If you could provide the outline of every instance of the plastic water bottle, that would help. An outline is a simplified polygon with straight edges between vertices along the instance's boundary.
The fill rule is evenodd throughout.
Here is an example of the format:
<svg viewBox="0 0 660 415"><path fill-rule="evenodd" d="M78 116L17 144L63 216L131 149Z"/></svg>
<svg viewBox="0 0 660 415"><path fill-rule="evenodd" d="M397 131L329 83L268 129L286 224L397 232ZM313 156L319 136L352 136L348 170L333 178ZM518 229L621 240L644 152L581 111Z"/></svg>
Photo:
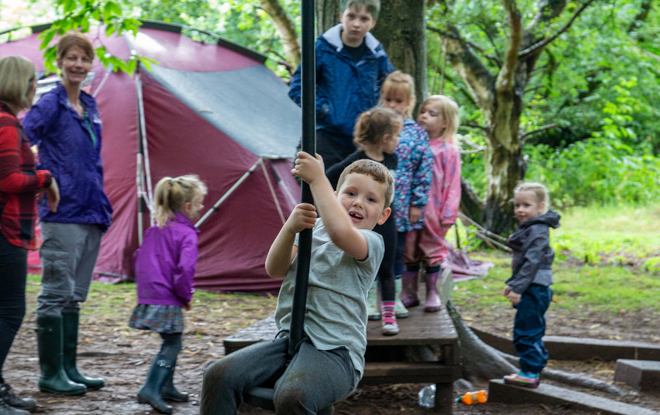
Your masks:
<svg viewBox="0 0 660 415"><path fill-rule="evenodd" d="M464 395L457 398L456 402L461 402L470 405L480 403L485 403L487 400L487 392L484 390L473 392L469 392Z"/></svg>
<svg viewBox="0 0 660 415"><path fill-rule="evenodd" d="M432 384L423 388L418 394L419 398L419 405L423 407L434 408L434 401L436 390L435 384Z"/></svg>

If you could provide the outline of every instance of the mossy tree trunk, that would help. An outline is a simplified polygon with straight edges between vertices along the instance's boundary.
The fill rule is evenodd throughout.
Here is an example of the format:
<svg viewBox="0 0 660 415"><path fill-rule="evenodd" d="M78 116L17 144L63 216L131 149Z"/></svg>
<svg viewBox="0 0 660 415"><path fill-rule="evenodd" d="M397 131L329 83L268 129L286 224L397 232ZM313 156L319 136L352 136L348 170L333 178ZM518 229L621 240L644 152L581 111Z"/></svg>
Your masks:
<svg viewBox="0 0 660 415"><path fill-rule="evenodd" d="M483 221L486 228L495 233L509 233L514 227L512 199L514 187L524 179L525 168L522 156L522 144L520 128L520 118L524 107L523 94L539 56L551 42L567 29L579 15L593 0L586 0L567 23L551 36L547 36L547 25L563 13L568 0L537 0L538 11L534 18L527 26L523 28L522 15L515 0L502 0L507 16L509 30L506 51L502 59L488 54L476 44L463 39L457 27L447 23L442 29L430 24L429 30L442 36L446 40L448 58L454 71L461 77L481 111L486 124L484 128L487 138L486 161L487 185L485 211L481 218L473 218ZM493 73L483 60L493 61L499 69L498 73Z"/></svg>
<svg viewBox="0 0 660 415"><path fill-rule="evenodd" d="M389 56L390 60L396 69L411 75L415 80L417 104L421 103L426 97L428 93L427 76L426 29L426 0L383 0L381 10L376 27L371 31L374 35L383 45Z"/></svg>
<svg viewBox="0 0 660 415"><path fill-rule="evenodd" d="M317 31L318 36L329 29L339 23L340 13L340 0L316 0L316 9Z"/></svg>

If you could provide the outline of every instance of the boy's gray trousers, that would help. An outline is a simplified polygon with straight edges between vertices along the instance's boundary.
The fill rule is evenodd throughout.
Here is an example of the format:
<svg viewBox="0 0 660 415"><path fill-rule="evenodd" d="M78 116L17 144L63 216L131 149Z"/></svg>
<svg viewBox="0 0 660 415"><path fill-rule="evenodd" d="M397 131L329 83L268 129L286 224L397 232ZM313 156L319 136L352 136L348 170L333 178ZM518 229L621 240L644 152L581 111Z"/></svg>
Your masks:
<svg viewBox="0 0 660 415"><path fill-rule="evenodd" d="M346 397L355 387L359 378L358 372L354 370L348 350L344 348L322 351L318 350L308 341L304 341L288 365L287 360L288 338L278 338L272 341L258 343L234 352L211 365L204 374L201 398L201 415L235 415L244 395L250 390L265 383L275 381L275 388L274 402L277 415L312 415L330 406Z"/></svg>

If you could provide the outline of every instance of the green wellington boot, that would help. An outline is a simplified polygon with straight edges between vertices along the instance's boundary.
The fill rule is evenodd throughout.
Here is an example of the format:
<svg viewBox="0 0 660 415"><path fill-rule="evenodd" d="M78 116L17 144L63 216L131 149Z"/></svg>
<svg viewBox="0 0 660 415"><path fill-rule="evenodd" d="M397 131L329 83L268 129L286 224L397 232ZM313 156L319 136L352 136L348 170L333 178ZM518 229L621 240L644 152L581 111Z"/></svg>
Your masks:
<svg viewBox="0 0 660 415"><path fill-rule="evenodd" d="M375 279L370 288L368 292L368 320L375 321L380 320L381 318L380 308L378 304L378 287L379 283L378 279Z"/></svg>
<svg viewBox="0 0 660 415"><path fill-rule="evenodd" d="M78 371L76 360L77 360L77 349L79 321L79 313L62 313L62 320L63 346L63 366L68 378L74 382L85 385L88 390L97 390L104 386L104 379L100 378L92 378L84 376Z"/></svg>
<svg viewBox="0 0 660 415"><path fill-rule="evenodd" d="M148 403L157 411L164 414L172 414L173 407L165 403L161 395L161 391L171 373L173 368L173 364L158 354L154 359L144 385L138 393L137 397L139 403Z"/></svg>
<svg viewBox="0 0 660 415"><path fill-rule="evenodd" d="M399 278L395 278L395 314L397 319L407 318L409 315L409 311L404 305L401 299L402 287L402 279L400 275Z"/></svg>
<svg viewBox="0 0 660 415"><path fill-rule="evenodd" d="M175 368L176 363L175 362L170 373L166 379L164 384L161 390L161 396L164 400L176 402L189 402L189 394L185 392L179 392L176 388L173 383L173 379Z"/></svg>
<svg viewBox="0 0 660 415"><path fill-rule="evenodd" d="M42 392L69 395L78 395L83 394L87 391L87 387L83 384L76 383L70 380L64 370L62 356L62 317L50 316L37 316L37 329L36 329L41 376L39 380L39 388Z"/></svg>

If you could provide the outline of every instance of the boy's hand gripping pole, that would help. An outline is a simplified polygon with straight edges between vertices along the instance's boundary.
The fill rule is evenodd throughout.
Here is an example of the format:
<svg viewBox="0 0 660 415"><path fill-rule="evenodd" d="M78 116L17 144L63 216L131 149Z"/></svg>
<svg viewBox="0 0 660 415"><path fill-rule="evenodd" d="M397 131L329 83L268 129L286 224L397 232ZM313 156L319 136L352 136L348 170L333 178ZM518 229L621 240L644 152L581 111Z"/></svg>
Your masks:
<svg viewBox="0 0 660 415"><path fill-rule="evenodd" d="M315 90L316 86L315 41L315 0L302 0L302 23L301 90L302 124L302 150L314 156L316 152L316 97ZM304 335L304 323L308 285L308 279L311 260L312 229L306 229L301 232L299 237L297 270L293 296L292 311L288 352L290 356L294 355ZM313 204L313 197L308 184L303 181L301 202Z"/></svg>

